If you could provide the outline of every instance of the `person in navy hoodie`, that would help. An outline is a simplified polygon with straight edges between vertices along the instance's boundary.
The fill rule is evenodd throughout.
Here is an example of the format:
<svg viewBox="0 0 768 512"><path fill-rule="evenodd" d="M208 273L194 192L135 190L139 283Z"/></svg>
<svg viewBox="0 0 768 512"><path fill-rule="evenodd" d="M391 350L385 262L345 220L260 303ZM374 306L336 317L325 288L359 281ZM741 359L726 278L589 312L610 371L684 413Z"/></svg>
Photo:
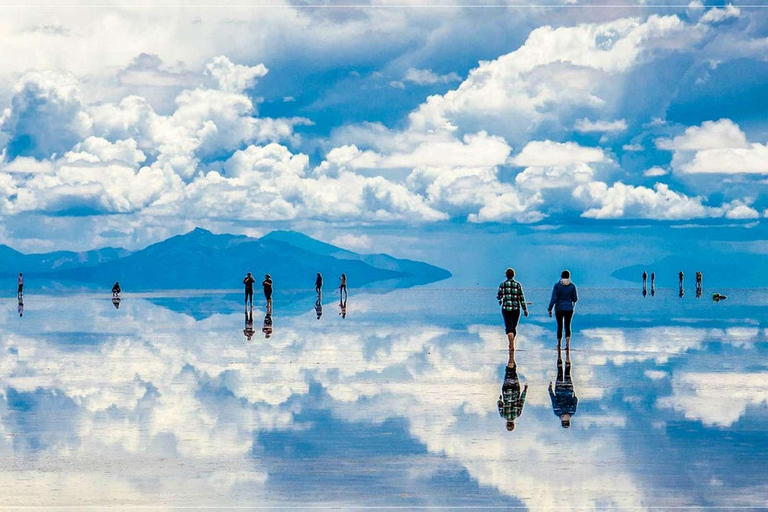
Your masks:
<svg viewBox="0 0 768 512"><path fill-rule="evenodd" d="M554 286L548 309L549 316L552 317L553 306L557 323L557 332L558 348L560 348L563 334L563 328L565 329L566 345L566 350L569 350L571 334L571 323L574 311L575 304L578 300L576 286L571 282L569 270L564 270L561 274L561 279Z"/></svg>

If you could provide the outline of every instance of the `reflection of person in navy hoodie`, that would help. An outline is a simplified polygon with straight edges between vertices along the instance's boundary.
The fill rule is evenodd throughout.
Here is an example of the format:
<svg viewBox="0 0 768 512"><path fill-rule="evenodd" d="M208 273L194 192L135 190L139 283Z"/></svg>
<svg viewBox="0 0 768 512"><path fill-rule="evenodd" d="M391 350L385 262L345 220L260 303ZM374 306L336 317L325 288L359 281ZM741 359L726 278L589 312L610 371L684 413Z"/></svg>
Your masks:
<svg viewBox="0 0 768 512"><path fill-rule="evenodd" d="M557 375L554 392L552 386L552 381L549 385L549 393L552 404L554 414L559 417L563 428L569 428L571 418L576 412L578 404L578 399L575 394L571 374L571 366L569 349L566 347L566 358L565 371L563 371L563 364L560 347L558 348Z"/></svg>
<svg viewBox="0 0 768 512"><path fill-rule="evenodd" d="M576 286L571 282L569 270L564 270L561 274L561 278L559 282L555 284L548 309L549 315L552 318L552 311L554 306L557 323L557 332L558 348L560 347L563 334L563 328L565 328L566 345L566 349L569 349L571 334L571 323L574 312L574 308L575 304L578 300Z"/></svg>

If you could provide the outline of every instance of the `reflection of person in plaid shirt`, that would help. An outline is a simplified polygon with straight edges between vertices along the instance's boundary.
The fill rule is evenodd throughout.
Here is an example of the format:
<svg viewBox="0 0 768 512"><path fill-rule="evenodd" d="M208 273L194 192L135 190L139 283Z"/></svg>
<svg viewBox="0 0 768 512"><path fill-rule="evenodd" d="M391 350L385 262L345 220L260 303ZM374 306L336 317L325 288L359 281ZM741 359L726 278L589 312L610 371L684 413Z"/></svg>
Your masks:
<svg viewBox="0 0 768 512"><path fill-rule="evenodd" d="M501 283L497 294L497 298L501 306L505 325L505 331L508 335L509 343L510 358L509 365L514 364L514 341L520 316L521 308L527 318L528 312L522 286L518 282L514 280L515 271L509 267L506 271L507 279Z"/></svg>
<svg viewBox="0 0 768 512"><path fill-rule="evenodd" d="M509 432L515 429L515 420L522 414L528 387L526 383L521 393L521 388L517 373L516 366L506 368L505 379L502 388L502 393L499 397L498 402L498 410L501 417L507 420L506 428Z"/></svg>

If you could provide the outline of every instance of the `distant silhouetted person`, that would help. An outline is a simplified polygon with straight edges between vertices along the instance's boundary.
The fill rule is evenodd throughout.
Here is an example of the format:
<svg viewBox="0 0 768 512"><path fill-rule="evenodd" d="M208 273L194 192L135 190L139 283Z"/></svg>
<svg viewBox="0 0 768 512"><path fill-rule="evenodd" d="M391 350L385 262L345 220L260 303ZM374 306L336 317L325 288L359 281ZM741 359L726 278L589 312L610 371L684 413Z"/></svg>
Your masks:
<svg viewBox="0 0 768 512"><path fill-rule="evenodd" d="M273 286L273 282L269 274L266 274L263 282L262 283L264 293L267 304L267 310L270 315L272 312L272 302Z"/></svg>
<svg viewBox="0 0 768 512"><path fill-rule="evenodd" d="M576 286L571 282L569 270L564 270L561 274L561 279L554 285L548 309L549 316L552 317L552 311L554 306L557 325L557 346L560 347L563 334L563 329L565 329L566 346L568 350L571 336L571 323L574 312L574 308L575 304L578 300L578 296Z"/></svg>
<svg viewBox="0 0 768 512"><path fill-rule="evenodd" d="M247 339L247 340L251 340L252 336L256 333L253 327L253 307L249 308L246 308L245 313L245 327L243 332Z"/></svg>
<svg viewBox="0 0 768 512"><path fill-rule="evenodd" d="M340 278L340 284L339 288L341 297L342 293L345 297L347 294L347 277L345 273L342 273L341 277Z"/></svg>
<svg viewBox="0 0 768 512"><path fill-rule="evenodd" d="M714 302L718 302L722 300L726 300L727 298L727 296L722 294L717 293L713 293L713 300Z"/></svg>
<svg viewBox="0 0 768 512"><path fill-rule="evenodd" d="M271 314L267 314L265 317L263 325L262 331L265 335L265 338L270 338L273 332L273 322Z"/></svg>
<svg viewBox="0 0 768 512"><path fill-rule="evenodd" d="M703 277L702 272L698 271L697 271L695 276L696 280L696 294L697 298L700 298L702 294L703 290Z"/></svg>
<svg viewBox="0 0 768 512"><path fill-rule="evenodd" d="M251 307L253 304L253 287L255 280L250 272L247 272L247 274L243 281L245 288L245 304L248 305L249 299Z"/></svg>
<svg viewBox="0 0 768 512"><path fill-rule="evenodd" d="M682 288L684 287L684 277L685 275L683 271L680 271L678 275L679 279L679 287Z"/></svg>
<svg viewBox="0 0 768 512"><path fill-rule="evenodd" d="M112 290L113 297L118 297L121 292L121 288L119 282L117 282L113 285Z"/></svg>
<svg viewBox="0 0 768 512"><path fill-rule="evenodd" d="M24 307L23 299L19 296L18 301L18 306L17 310L19 315L19 317L23 317Z"/></svg>
<svg viewBox="0 0 768 512"><path fill-rule="evenodd" d="M321 299L319 294L315 303L315 310L317 317L319 321L321 317L323 313L322 299L321 301Z"/></svg>
<svg viewBox="0 0 768 512"><path fill-rule="evenodd" d="M652 272L651 275L651 296L655 296L656 289L655 284L655 279L656 277L655 272Z"/></svg>
<svg viewBox="0 0 768 512"><path fill-rule="evenodd" d="M522 285L514 279L515 273L514 269L508 268L505 273L506 280L502 282L499 286L497 294L497 299L501 307L505 328L509 343L509 350L512 357L514 353L514 343L521 312L522 310L526 318L529 315Z"/></svg>
<svg viewBox="0 0 768 512"><path fill-rule="evenodd" d="M560 349L558 346L557 375L554 392L553 393L552 382L549 383L549 392L554 414L559 417L563 428L570 428L571 417L575 414L578 404L578 399L575 394L571 374L571 366L569 350L570 349L566 348L566 356L565 371L563 371L563 363Z"/></svg>
<svg viewBox="0 0 768 512"><path fill-rule="evenodd" d="M646 271L643 271L642 276L643 287L645 288L647 285L647 280L648 276Z"/></svg>
<svg viewBox="0 0 768 512"><path fill-rule="evenodd" d="M499 413L501 417L506 419L506 429L512 432L515 428L515 420L522 415L528 387L527 383L521 391L521 388L517 372L516 365L506 367L504 381L502 387L502 391L497 403Z"/></svg>
<svg viewBox="0 0 768 512"><path fill-rule="evenodd" d="M23 293L23 288L24 284L23 275L20 271L18 278L18 286L17 295L22 297Z"/></svg>
<svg viewBox="0 0 768 512"><path fill-rule="evenodd" d="M321 273L318 272L317 275L315 283L315 289L317 294L320 295L322 292L323 279Z"/></svg>

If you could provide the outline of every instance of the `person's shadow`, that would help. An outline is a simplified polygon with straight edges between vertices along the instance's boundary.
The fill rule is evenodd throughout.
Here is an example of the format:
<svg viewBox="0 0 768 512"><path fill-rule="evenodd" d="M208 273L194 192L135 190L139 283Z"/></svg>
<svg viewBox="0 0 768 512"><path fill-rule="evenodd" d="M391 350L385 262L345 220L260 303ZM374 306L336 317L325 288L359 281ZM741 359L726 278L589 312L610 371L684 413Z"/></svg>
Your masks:
<svg viewBox="0 0 768 512"><path fill-rule="evenodd" d="M262 331L265 334L265 338L270 338L273 332L273 322L271 313L267 313L264 320Z"/></svg>
<svg viewBox="0 0 768 512"><path fill-rule="evenodd" d="M563 428L569 428L571 424L571 418L576 412L578 404L578 399L575 394L571 373L570 349L566 348L566 354L565 369L563 366L563 362L560 348L558 348L557 373L554 390L553 392L552 381L549 385L549 392L554 414L559 417Z"/></svg>
<svg viewBox="0 0 768 512"><path fill-rule="evenodd" d="M523 411L528 385L525 384L521 392L521 386L513 353L510 353L510 358L507 366L505 369L505 374L500 395L497 402L498 411L500 416L506 420L506 427L507 431L513 431L515 428L515 420L520 417Z"/></svg>

